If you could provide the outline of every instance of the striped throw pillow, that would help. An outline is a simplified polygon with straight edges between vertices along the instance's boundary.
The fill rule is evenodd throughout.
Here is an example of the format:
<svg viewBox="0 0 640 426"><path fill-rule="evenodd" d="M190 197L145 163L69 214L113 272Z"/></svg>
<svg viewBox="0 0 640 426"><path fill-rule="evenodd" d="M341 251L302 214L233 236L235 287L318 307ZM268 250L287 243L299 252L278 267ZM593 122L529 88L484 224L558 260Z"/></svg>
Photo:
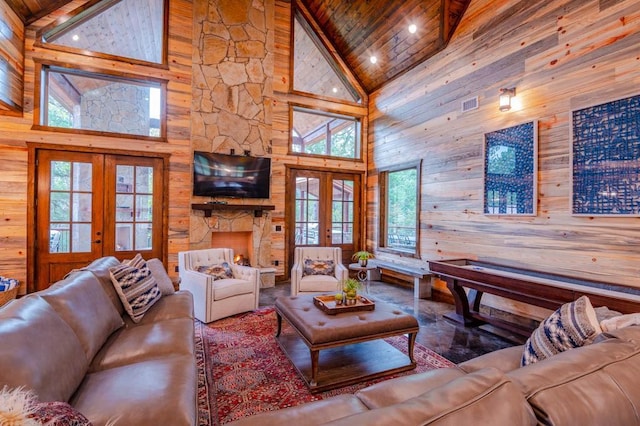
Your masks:
<svg viewBox="0 0 640 426"><path fill-rule="evenodd" d="M109 269L111 278L113 285L121 300L125 309L135 324L141 321L144 315L162 296L162 294L156 281L145 262L139 267L131 266L124 263Z"/></svg>
<svg viewBox="0 0 640 426"><path fill-rule="evenodd" d="M564 351L582 346L591 342L595 336L602 332L594 309L588 297L582 296L575 301L565 304L543 321L526 342L524 346L524 351L521 361L521 366L525 366L542 360Z"/></svg>

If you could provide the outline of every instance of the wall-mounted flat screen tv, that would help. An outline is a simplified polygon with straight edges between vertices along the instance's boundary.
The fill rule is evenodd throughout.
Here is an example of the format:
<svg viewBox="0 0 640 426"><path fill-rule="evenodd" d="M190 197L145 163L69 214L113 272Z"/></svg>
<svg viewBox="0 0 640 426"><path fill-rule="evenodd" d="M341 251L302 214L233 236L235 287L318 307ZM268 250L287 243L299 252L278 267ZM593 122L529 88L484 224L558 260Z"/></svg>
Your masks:
<svg viewBox="0 0 640 426"><path fill-rule="evenodd" d="M194 158L193 195L200 196L250 198L270 198L270 179L271 159L264 157L238 156L214 153L195 151Z"/></svg>

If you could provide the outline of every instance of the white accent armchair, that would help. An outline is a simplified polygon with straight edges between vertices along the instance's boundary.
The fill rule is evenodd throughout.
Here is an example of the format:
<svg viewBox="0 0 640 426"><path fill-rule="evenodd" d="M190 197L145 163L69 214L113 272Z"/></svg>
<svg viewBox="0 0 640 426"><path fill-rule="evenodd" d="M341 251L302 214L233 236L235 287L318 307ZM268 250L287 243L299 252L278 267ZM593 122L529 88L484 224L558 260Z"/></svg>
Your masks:
<svg viewBox="0 0 640 426"><path fill-rule="evenodd" d="M338 290L338 283L344 282L348 277L348 270L342 263L342 255L340 247L296 247L294 253L294 264L291 271L291 295L294 296L300 293L307 293L334 292ZM321 274L311 274L305 273L305 262L309 270L309 264L317 261L321 262L332 261L334 267L333 274L329 275Z"/></svg>
<svg viewBox="0 0 640 426"><path fill-rule="evenodd" d="M235 314L250 311L258 308L259 300L259 292L260 272L258 268L237 265L233 263L234 254L232 249L222 248L207 249L179 252L179 264L180 288L190 291L193 295L194 303L194 315L200 321L207 323ZM217 278L208 273L202 272L203 269L223 264L227 262L232 272L232 277Z"/></svg>

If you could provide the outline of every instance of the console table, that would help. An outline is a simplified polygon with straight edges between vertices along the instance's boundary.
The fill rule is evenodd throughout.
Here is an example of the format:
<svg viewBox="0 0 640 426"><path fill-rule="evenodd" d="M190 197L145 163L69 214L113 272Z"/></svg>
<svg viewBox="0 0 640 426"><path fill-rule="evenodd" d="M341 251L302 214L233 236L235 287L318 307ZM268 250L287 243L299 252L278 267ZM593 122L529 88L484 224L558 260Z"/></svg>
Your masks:
<svg viewBox="0 0 640 426"><path fill-rule="evenodd" d="M528 328L486 315L480 312L480 303L483 293L488 293L553 310L584 295L589 297L594 307L603 306L624 313L640 312L640 288L607 283L532 270L524 269L486 262L463 259L429 261L429 268L431 272L445 281L454 298L455 304L455 311L444 316L467 326L480 324L485 322L524 336L529 336L532 330ZM469 288L468 295L464 288Z"/></svg>

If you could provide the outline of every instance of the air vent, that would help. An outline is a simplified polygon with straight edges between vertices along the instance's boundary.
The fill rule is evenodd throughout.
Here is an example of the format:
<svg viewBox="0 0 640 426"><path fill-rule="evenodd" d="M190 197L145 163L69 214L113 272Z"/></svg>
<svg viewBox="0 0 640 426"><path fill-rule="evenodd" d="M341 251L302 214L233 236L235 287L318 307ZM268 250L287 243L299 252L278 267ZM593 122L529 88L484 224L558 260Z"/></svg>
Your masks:
<svg viewBox="0 0 640 426"><path fill-rule="evenodd" d="M462 102L462 112L467 112L473 110L478 109L479 105L478 104L478 98L476 95L476 97L468 99Z"/></svg>

